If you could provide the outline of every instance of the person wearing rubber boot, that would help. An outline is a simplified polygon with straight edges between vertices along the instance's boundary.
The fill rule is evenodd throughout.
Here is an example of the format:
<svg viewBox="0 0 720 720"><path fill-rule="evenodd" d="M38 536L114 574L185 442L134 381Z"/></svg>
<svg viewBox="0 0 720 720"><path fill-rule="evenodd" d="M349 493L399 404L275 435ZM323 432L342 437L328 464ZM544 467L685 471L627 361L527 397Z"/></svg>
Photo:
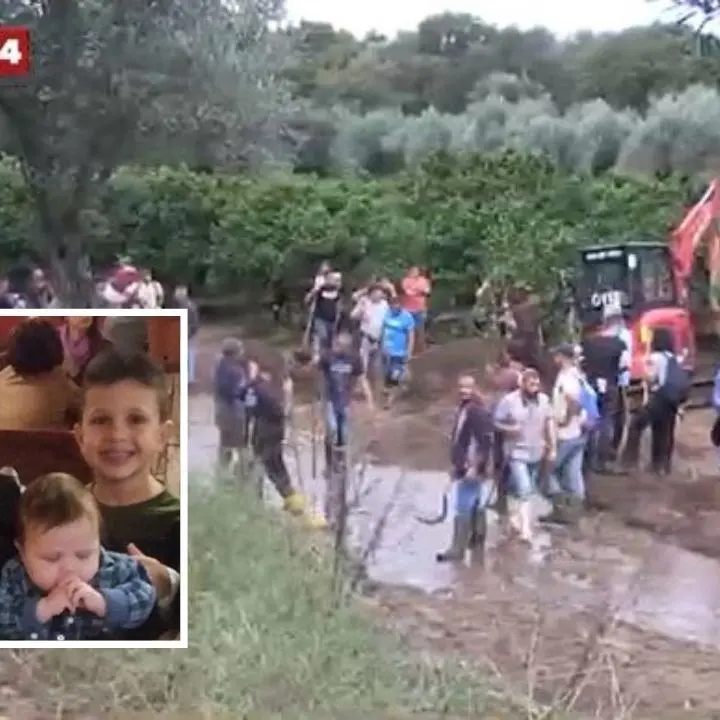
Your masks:
<svg viewBox="0 0 720 720"><path fill-rule="evenodd" d="M260 461L268 477L283 500L283 506L286 511L297 516L304 515L306 507L305 497L294 489L283 456L283 444L286 427L285 400L282 389L278 389L267 372L261 371L257 364L251 361L248 365L249 375L249 383L245 392L245 403L248 414L252 422L251 443L254 454ZM307 522L310 527L321 529L326 526L323 517L312 514L307 516Z"/></svg>
<svg viewBox="0 0 720 720"><path fill-rule="evenodd" d="M553 359L559 369L552 395L552 402L557 439L557 452L555 461L551 466L547 491L547 495L553 506L552 511L547 515L540 518L540 522L558 524L573 524L578 521L583 509L585 498L585 486L583 468L585 448L587 440L584 430L584 417L585 411L582 404L583 380L577 364L577 355L575 345L567 343L559 346L553 350Z"/></svg>
<svg viewBox="0 0 720 720"><path fill-rule="evenodd" d="M492 417L478 396L476 384L473 377L464 375L458 379L459 404L456 412L451 438L450 452L452 477L456 482L456 494L452 541L448 549L436 556L437 562L450 562L462 560L466 550L484 545L486 530L486 512L488 485L487 474L491 459L493 430Z"/></svg>
<svg viewBox="0 0 720 720"><path fill-rule="evenodd" d="M494 418L495 429L501 433L503 440L503 453L508 469L508 530L516 532L524 543L531 545L533 540L531 501L536 492L543 462L554 461L556 446L552 408L549 397L541 391L540 375L535 368L527 368L523 371L519 389L509 393L500 399L495 409Z"/></svg>

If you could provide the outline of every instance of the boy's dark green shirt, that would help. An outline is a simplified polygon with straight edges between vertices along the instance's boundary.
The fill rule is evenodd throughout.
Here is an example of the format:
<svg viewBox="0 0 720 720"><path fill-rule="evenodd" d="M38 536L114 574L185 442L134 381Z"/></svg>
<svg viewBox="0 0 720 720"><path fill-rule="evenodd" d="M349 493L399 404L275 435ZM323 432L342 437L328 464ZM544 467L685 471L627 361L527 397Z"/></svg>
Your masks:
<svg viewBox="0 0 720 720"><path fill-rule="evenodd" d="M112 551L126 553L129 544L133 544L145 555L155 559L180 573L180 500L166 490L155 497L144 502L128 506L111 506L99 504L103 520L102 541L105 548ZM151 640L170 630L180 631L180 593L178 592L173 602L171 622L164 620L156 609L146 624L136 630L125 633L123 637L130 640Z"/></svg>

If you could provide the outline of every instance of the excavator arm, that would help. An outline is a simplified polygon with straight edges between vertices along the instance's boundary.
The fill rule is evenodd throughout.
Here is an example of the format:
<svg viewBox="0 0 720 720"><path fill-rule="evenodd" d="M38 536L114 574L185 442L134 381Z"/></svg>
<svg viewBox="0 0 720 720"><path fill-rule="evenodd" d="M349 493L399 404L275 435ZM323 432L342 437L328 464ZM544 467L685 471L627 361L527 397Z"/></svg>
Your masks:
<svg viewBox="0 0 720 720"><path fill-rule="evenodd" d="M684 304L690 305L690 292L696 254L703 241L706 246L706 262L708 274L708 284L707 303L695 308L694 315L695 335L707 337L714 335L717 341L720 337L720 228L718 224L720 217L720 179L715 179L710 184L699 201L690 209L676 230L672 233L671 248L674 276L678 294Z"/></svg>
<svg viewBox="0 0 720 720"><path fill-rule="evenodd" d="M672 234L671 250L678 292L683 299L687 298L690 280L692 276L696 253L703 239L707 237L708 243L708 266L711 284L720 278L720 237L715 222L720 216L720 180L715 179L710 184L699 201L689 210L680 224Z"/></svg>

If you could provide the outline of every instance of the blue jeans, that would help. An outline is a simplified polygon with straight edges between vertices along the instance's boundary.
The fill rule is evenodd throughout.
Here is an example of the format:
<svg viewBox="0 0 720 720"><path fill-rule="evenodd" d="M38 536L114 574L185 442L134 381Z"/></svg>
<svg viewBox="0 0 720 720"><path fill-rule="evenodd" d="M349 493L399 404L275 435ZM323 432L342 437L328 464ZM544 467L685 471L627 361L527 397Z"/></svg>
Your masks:
<svg viewBox="0 0 720 720"><path fill-rule="evenodd" d="M590 431L586 433L587 437L585 456L592 470L601 470L606 467L607 463L613 459L614 451L614 436L620 410L620 395L618 387L609 387L606 392L598 394L598 403L600 414L595 426Z"/></svg>
<svg viewBox="0 0 720 720"><path fill-rule="evenodd" d="M332 402L325 401L324 413L326 433L326 438L330 440L335 446L343 446L347 443L348 425L348 415L347 408L337 409Z"/></svg>
<svg viewBox="0 0 720 720"><path fill-rule="evenodd" d="M416 311L411 313L414 321L414 327L416 328L423 327L426 322L426 318L427 314L426 311Z"/></svg>
<svg viewBox="0 0 720 720"><path fill-rule="evenodd" d="M550 497L564 493L581 498L585 498L585 488L583 470L584 453L587 440L585 436L568 440L559 440L555 464L549 478L547 493Z"/></svg>
<svg viewBox="0 0 720 720"><path fill-rule="evenodd" d="M476 508L480 509L484 508L489 504L491 491L491 485L479 478L470 476L472 477L459 478L455 480L455 515L459 517L470 517Z"/></svg>
<svg viewBox="0 0 720 720"><path fill-rule="evenodd" d="M331 347L336 323L318 318L313 319L313 327L312 331L313 337L313 347L318 351L326 350Z"/></svg>
<svg viewBox="0 0 720 720"><path fill-rule="evenodd" d="M508 477L509 481L508 494L520 499L527 499L535 494L539 477L541 465L541 461L531 462L510 458L508 462Z"/></svg>
<svg viewBox="0 0 720 720"><path fill-rule="evenodd" d="M188 377L188 383L195 383L196 361L196 347L194 339L188 339L188 357L187 361Z"/></svg>
<svg viewBox="0 0 720 720"><path fill-rule="evenodd" d="M400 384L404 378L408 359L405 357L394 357L383 355L382 359L384 372L385 384L388 386L395 386Z"/></svg>

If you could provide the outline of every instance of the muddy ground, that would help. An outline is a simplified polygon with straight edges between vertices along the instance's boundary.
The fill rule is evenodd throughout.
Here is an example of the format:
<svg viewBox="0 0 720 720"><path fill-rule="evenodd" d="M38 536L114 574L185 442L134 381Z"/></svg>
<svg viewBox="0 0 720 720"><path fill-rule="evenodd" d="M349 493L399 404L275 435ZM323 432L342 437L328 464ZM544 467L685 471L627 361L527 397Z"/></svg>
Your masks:
<svg viewBox="0 0 720 720"><path fill-rule="evenodd" d="M578 530L541 531L532 552L505 545L493 524L486 557L467 568L437 566L433 553L447 541L448 525L420 526L414 513L435 511L445 480L447 432L452 411L452 387L457 373L470 371L480 377L488 349L474 339L433 348L413 362L412 394L393 410L371 417L359 412L360 453L370 448L372 462L358 462L356 492L351 523L359 548L369 547L380 522L385 525L366 562L376 590L366 600L368 610L380 621L399 630L412 646L427 654L459 654L523 694L545 704L570 705L595 717L621 720L633 706L641 718L718 717L720 712L720 565L713 559L719 556L720 506L715 456L708 444L710 414L701 410L688 415L681 424L675 475L662 481L646 476L590 479L593 499L607 509L588 516ZM228 333L243 336L237 328L205 328L200 338L199 385L191 403L190 467L207 467L216 443L209 390L212 364L221 338ZM307 414L300 411L289 466L298 483L318 506L323 485L313 473ZM279 367L278 346L245 338L249 353L269 368ZM307 384L300 393L308 397Z"/></svg>
<svg viewBox="0 0 720 720"><path fill-rule="evenodd" d="M709 441L709 432L713 419L711 410L698 410L689 413L680 423L674 475L661 480L642 471L631 477L588 477L588 491L594 503L629 525L646 529L681 547L713 557L720 557L720 463ZM441 346L434 346L413 361L411 386L408 395L400 401L392 413L384 412L369 418L361 407L358 411L360 431L367 446L380 464L401 466L409 469L444 470L447 466L447 433L453 410L453 385L458 374L468 372L482 380L485 367L493 352L481 339L463 339ZM229 334L243 337L243 331L239 327L217 326L203 329L199 339L198 372L198 389L206 391L210 389L212 365L222 338ZM244 337L249 355L276 371L282 366L281 348L290 344L286 336L273 343ZM308 383L300 382L299 393L301 400L310 397Z"/></svg>

